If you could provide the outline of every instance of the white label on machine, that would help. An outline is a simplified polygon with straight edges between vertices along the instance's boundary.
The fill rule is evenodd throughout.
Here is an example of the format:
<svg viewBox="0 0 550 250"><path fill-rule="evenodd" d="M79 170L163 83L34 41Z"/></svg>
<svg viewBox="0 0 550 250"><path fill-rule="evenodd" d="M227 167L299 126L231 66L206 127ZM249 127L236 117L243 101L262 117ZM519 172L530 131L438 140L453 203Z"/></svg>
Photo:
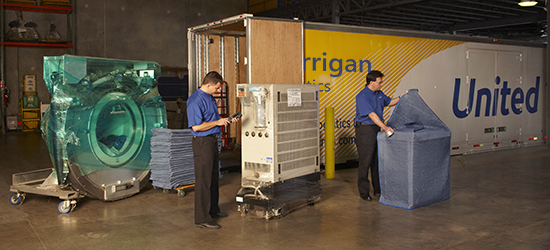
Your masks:
<svg viewBox="0 0 550 250"><path fill-rule="evenodd" d="M267 157L266 159L266 163L273 163L273 158L271 157Z"/></svg>
<svg viewBox="0 0 550 250"><path fill-rule="evenodd" d="M236 197L236 202L243 202L243 197Z"/></svg>
<svg viewBox="0 0 550 250"><path fill-rule="evenodd" d="M287 89L288 102L288 106L290 107L294 107L301 106L301 89Z"/></svg>

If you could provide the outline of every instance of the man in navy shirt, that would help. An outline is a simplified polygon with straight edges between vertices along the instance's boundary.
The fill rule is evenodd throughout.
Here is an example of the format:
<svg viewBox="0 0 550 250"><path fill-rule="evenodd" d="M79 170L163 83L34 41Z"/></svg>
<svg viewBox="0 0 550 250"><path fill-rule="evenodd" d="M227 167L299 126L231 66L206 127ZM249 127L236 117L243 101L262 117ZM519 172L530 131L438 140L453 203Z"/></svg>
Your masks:
<svg viewBox="0 0 550 250"><path fill-rule="evenodd" d="M220 88L223 81L222 77L218 72L212 71L207 74L204 78L201 87L187 99L187 108L188 124L193 136L192 142L195 176L195 222L196 226L202 228L217 229L221 227L220 225L212 222L212 218L228 217L227 213L222 213L218 205L219 197L219 160L218 139L221 133L221 127L226 125L231 122L226 118L220 118L216 102L213 96ZM238 121L234 118L232 122Z"/></svg>
<svg viewBox="0 0 550 250"><path fill-rule="evenodd" d="M370 168L374 194L380 194L380 187L378 171L377 134L381 129L387 132L394 132L392 128L385 125L383 118L383 108L387 106L393 106L397 104L403 92L400 97L392 99L386 95L380 90L383 84L382 78L384 75L379 71L370 71L366 77L366 87L356 95L356 115L355 120L356 140L356 144L359 157L358 176L358 186L360 197L365 200L371 201L370 190L370 183L368 179L368 172Z"/></svg>

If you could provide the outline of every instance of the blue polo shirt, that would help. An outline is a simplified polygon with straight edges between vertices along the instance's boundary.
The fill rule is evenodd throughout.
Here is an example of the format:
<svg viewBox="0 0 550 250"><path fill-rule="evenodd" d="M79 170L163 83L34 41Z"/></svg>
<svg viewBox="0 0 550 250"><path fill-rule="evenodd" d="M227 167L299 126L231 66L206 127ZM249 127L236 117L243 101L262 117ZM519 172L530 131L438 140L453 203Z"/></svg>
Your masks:
<svg viewBox="0 0 550 250"><path fill-rule="evenodd" d="M192 126L200 125L205 122L216 121L220 119L216 102L213 96L199 89L188 98L187 102L187 106L188 126L191 130L192 135L201 137L210 135L214 134L218 135L221 134L221 127L217 126L205 131L193 131Z"/></svg>
<svg viewBox="0 0 550 250"><path fill-rule="evenodd" d="M367 124L375 124L372 120L368 115L374 111L384 123L383 114L383 108L389 105L392 99L384 94L382 91L378 91L374 92L372 90L365 86L365 88L357 94L356 99L356 113L355 122L361 122Z"/></svg>

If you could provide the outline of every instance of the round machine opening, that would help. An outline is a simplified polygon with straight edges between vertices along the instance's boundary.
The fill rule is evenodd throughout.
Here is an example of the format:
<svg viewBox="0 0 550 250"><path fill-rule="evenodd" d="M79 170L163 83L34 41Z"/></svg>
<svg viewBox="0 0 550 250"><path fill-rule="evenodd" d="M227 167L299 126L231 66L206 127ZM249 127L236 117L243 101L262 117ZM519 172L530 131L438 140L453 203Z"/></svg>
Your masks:
<svg viewBox="0 0 550 250"><path fill-rule="evenodd" d="M93 152L100 162L109 167L115 168L123 166L133 159L140 150L144 136L143 132L144 128L143 117L139 108L134 101L130 99L123 93L110 93L102 98L94 108L90 121L90 141Z"/></svg>

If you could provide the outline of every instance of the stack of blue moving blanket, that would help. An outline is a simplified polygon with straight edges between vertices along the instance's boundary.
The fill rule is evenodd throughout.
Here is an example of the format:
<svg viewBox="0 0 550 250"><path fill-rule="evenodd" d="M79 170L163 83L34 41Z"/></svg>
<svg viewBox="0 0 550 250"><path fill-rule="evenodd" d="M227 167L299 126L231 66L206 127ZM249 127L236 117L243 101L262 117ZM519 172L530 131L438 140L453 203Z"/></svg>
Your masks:
<svg viewBox="0 0 550 250"><path fill-rule="evenodd" d="M192 183L195 181L192 145L192 135L190 129L164 129L159 128L152 129L153 135L151 138L151 158L150 162L151 174L150 178L153 186L165 189L172 189L184 184Z"/></svg>

